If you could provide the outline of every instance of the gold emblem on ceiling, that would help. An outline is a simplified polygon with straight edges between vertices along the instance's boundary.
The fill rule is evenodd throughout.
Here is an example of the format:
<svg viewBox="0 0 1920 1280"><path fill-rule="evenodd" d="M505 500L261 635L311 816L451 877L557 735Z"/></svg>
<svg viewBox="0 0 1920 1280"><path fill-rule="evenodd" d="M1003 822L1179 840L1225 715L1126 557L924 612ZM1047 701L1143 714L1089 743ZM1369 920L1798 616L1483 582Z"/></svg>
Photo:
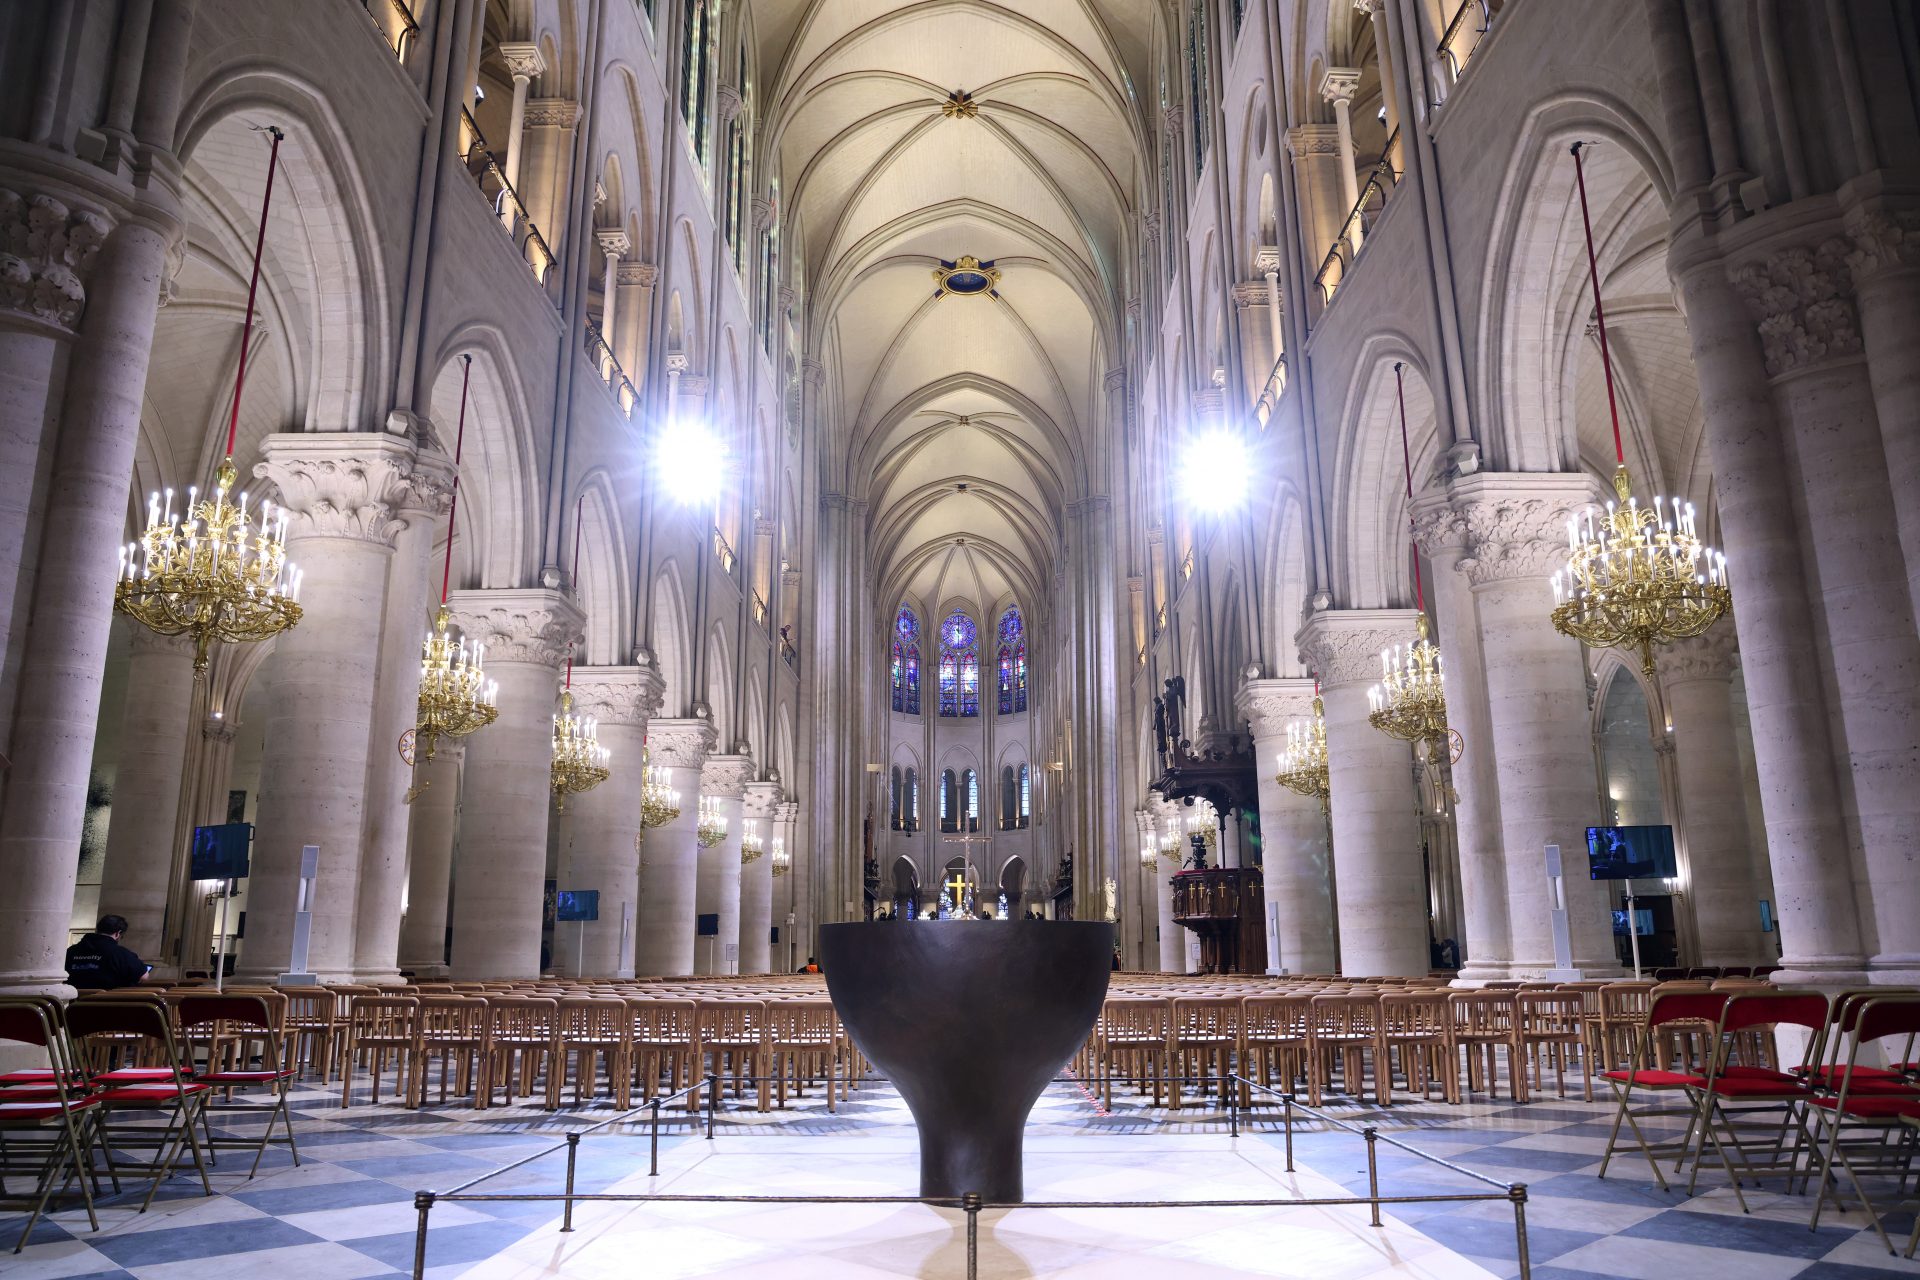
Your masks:
<svg viewBox="0 0 1920 1280"><path fill-rule="evenodd" d="M950 295L967 296L985 294L998 299L997 287L1002 275L992 260L983 261L971 255L963 255L954 261L940 260L937 268L931 273L936 284L935 297Z"/></svg>
<svg viewBox="0 0 1920 1280"><path fill-rule="evenodd" d="M942 104L942 114L949 119L971 119L977 116L979 108L977 102L968 91L955 89Z"/></svg>

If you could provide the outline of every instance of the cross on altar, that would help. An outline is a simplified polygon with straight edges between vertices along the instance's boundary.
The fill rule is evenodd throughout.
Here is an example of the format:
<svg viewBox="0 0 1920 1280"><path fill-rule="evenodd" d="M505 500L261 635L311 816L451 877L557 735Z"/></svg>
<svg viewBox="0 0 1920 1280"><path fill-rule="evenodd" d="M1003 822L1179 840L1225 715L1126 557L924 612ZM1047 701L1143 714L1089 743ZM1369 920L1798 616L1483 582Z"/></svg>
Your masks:
<svg viewBox="0 0 1920 1280"><path fill-rule="evenodd" d="M956 872L953 880L948 882L943 886L953 891L953 908L957 911L961 909L964 903L964 896L966 888L966 881L962 873Z"/></svg>

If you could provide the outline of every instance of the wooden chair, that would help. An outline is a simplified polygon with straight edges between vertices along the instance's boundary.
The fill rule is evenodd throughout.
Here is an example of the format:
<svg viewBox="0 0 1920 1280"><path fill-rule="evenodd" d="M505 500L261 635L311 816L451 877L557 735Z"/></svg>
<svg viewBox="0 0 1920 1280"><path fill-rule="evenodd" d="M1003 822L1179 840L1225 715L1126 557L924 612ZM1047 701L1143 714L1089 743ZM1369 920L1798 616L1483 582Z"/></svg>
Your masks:
<svg viewBox="0 0 1920 1280"><path fill-rule="evenodd" d="M1550 1061L1555 1071L1558 1097L1566 1098L1565 1075L1569 1058L1585 1046L1585 1028L1583 1022L1584 1004L1580 993L1522 990L1516 998L1520 1046L1532 1073L1533 1092L1544 1092L1544 1062ZM1592 1102L1592 1057L1579 1051L1585 1101Z"/></svg>
<svg viewBox="0 0 1920 1280"><path fill-rule="evenodd" d="M1375 991L1368 992L1314 995L1310 1000L1309 1047L1309 1105L1318 1106L1321 1095L1331 1087L1333 1064L1339 1062L1341 1087L1356 1102L1364 1100L1365 1058L1373 1054L1376 1079L1376 1098L1384 1102L1382 1077L1386 1065L1379 1055L1380 995Z"/></svg>
<svg viewBox="0 0 1920 1280"><path fill-rule="evenodd" d="M1518 990L1483 990L1451 993L1449 999L1454 1017L1454 1041L1465 1057L1467 1091L1497 1096L1498 1050L1506 1049L1510 1097L1518 1103L1529 1100L1523 1064L1517 1013Z"/></svg>
<svg viewBox="0 0 1920 1280"><path fill-rule="evenodd" d="M662 1092L675 1093L699 1074L697 1055L697 1004L690 1000L635 997L624 1000L633 1028L633 1066L644 1100Z"/></svg>
<svg viewBox="0 0 1920 1280"><path fill-rule="evenodd" d="M1226 1103L1240 1038L1240 1001L1234 996L1183 996L1173 998L1167 1048L1167 1067L1171 1110L1180 1110L1183 1078L1197 1078L1201 1097L1208 1093L1207 1077L1210 1067L1218 1078L1221 1103Z"/></svg>
<svg viewBox="0 0 1920 1280"><path fill-rule="evenodd" d="M1145 1094L1149 1079L1152 1085L1154 1107L1160 1107L1167 1084L1172 1006L1167 999L1138 996L1109 997L1105 1002L1095 1055L1098 1088L1102 1090L1105 1107L1112 1108L1112 1085L1116 1074L1135 1083L1137 1093Z"/></svg>
<svg viewBox="0 0 1920 1280"><path fill-rule="evenodd" d="M1597 1069L1602 1072L1627 1066L1633 1059L1644 1037L1647 1015L1651 1006L1653 989L1658 983L1650 981L1623 981L1608 984L1598 991L1598 1017L1590 1025L1591 1045Z"/></svg>
<svg viewBox="0 0 1920 1280"><path fill-rule="evenodd" d="M323 1082L331 1080L337 1043L336 1006L339 998L333 990L319 986L274 987L286 1000L285 1030L290 1042L290 1058L297 1071L304 1075L309 1068L314 1069Z"/></svg>
<svg viewBox="0 0 1920 1280"><path fill-rule="evenodd" d="M1441 1085L1446 1102L1460 1102L1459 1066L1455 1049L1451 1008L1446 993L1434 991L1389 992L1380 996L1378 1044L1375 1053L1376 1093L1382 1106L1390 1105L1396 1055L1409 1092L1426 1100L1435 1081Z"/></svg>
<svg viewBox="0 0 1920 1280"><path fill-rule="evenodd" d="M475 1091L475 1109L491 1107L495 1087L504 1090L504 1105L513 1105L516 1097L531 1097L539 1074L558 1071L556 1024L559 1006L553 998L528 996L488 997L488 1025L486 1051L482 1056L479 1087ZM556 1105L550 1089L547 1108Z"/></svg>
<svg viewBox="0 0 1920 1280"><path fill-rule="evenodd" d="M448 1099L450 1067L453 1075L453 1091L458 1097L474 1094L487 1046L488 1006L484 998L456 995L425 995L420 998L420 1030L417 1061L420 1074L418 1094L423 1105L429 1071L438 1059L439 1103L444 1105Z"/></svg>
<svg viewBox="0 0 1920 1280"><path fill-rule="evenodd" d="M633 1027L623 1000L573 997L558 1001L555 1058L547 1079L547 1108L556 1109L571 1061L574 1072L576 1106L597 1095L598 1065L604 1061L607 1080L616 1106L623 1111L631 1109Z"/></svg>
<svg viewBox="0 0 1920 1280"><path fill-rule="evenodd" d="M835 1084L837 1061L838 1020L830 1000L810 998L768 1002L766 1014L766 1066L774 1087L777 1107L785 1109L790 1078L796 1098L803 1095L807 1083L825 1079L828 1112L836 1109Z"/></svg>
<svg viewBox="0 0 1920 1280"><path fill-rule="evenodd" d="M389 1060L394 1064L396 1083L403 1107L418 1107L419 1005L417 998L358 995L351 1001L342 1056L342 1108L351 1107L355 1064L364 1058L371 1076L371 1103L379 1105L383 1078Z"/></svg>
<svg viewBox="0 0 1920 1280"><path fill-rule="evenodd" d="M722 1090L731 1078L733 1097L740 1098L744 1080L756 1080L759 1111L768 1111L769 1097L766 1064L766 1001L750 999L702 999L696 1006L696 1051L704 1069L716 1077ZM691 1104L698 1106L698 1089L689 1094Z"/></svg>

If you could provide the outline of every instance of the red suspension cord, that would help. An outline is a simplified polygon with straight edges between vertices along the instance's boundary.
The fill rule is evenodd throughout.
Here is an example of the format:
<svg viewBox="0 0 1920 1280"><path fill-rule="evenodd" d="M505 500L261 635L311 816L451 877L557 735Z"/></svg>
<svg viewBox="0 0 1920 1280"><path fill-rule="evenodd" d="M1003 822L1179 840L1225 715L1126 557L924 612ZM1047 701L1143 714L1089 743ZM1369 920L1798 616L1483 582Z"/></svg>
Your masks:
<svg viewBox="0 0 1920 1280"><path fill-rule="evenodd" d="M285 134L277 127L269 126L266 130L272 138L267 176L253 258L242 341L239 353L235 387L231 407L225 455L230 459L234 450L237 433L237 420L246 373L264 245L275 175L277 170L277 152Z"/></svg>
<svg viewBox="0 0 1920 1280"><path fill-rule="evenodd" d="M467 406L471 367L471 355L463 355L463 380L454 459L454 468L449 511L449 527L443 571L443 581L441 599L442 607L446 604L449 592L451 561L453 551L455 515L457 511L459 468L464 438L464 425Z"/></svg>
<svg viewBox="0 0 1920 1280"><path fill-rule="evenodd" d="M1424 593L1415 532L1415 526L1411 505L1413 494L1411 482L1410 449L1404 399L1404 362L1395 362L1395 371L1399 418L1403 445L1403 463L1405 474L1405 492L1408 503L1410 549L1418 610L1424 614Z"/></svg>
<svg viewBox="0 0 1920 1280"><path fill-rule="evenodd" d="M1583 142L1576 142L1570 147L1576 166L1576 175L1590 276L1594 297L1594 307L1616 454L1616 463L1624 466L1624 453L1608 344L1608 338L1589 211L1582 156Z"/></svg>

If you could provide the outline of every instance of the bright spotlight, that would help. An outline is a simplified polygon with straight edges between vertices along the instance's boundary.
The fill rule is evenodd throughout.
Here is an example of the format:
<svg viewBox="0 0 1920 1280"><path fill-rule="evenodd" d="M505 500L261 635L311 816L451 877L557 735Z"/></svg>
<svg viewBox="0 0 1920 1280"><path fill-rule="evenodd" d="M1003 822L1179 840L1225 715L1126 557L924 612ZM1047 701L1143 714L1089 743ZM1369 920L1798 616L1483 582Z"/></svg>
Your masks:
<svg viewBox="0 0 1920 1280"><path fill-rule="evenodd" d="M656 454L661 492L680 503L691 506L716 501L721 488L726 462L725 444L701 423L677 420L663 430L657 443Z"/></svg>
<svg viewBox="0 0 1920 1280"><path fill-rule="evenodd" d="M1180 486L1185 501L1198 510L1217 513L1231 510L1241 505L1247 496L1250 461L1244 442L1237 434L1226 430L1212 430L1189 440L1182 456Z"/></svg>

